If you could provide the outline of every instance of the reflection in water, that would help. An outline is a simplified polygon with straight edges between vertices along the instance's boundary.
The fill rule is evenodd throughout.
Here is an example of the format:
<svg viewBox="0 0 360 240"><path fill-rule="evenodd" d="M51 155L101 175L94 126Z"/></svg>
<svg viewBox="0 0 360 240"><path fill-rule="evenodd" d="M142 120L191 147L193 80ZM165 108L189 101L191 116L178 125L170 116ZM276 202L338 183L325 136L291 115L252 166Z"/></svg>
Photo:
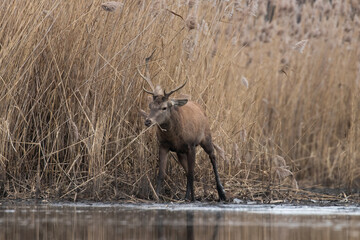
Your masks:
<svg viewBox="0 0 360 240"><path fill-rule="evenodd" d="M152 207L157 205L149 205L142 207L123 205L96 205L58 204L56 205L17 205L0 206L0 240L11 239L122 239L256 239L295 239L299 240L318 239L360 239L360 213L347 215L338 214L314 215L278 214L273 211L256 212L249 208L243 211L238 211L236 207L230 208L224 205L223 210L208 208L200 208L177 210L177 206L156 208Z"/></svg>
<svg viewBox="0 0 360 240"><path fill-rule="evenodd" d="M187 211L186 214L186 220L187 218L186 225L186 232L187 236L186 234L188 240L194 240L194 212L190 211Z"/></svg>

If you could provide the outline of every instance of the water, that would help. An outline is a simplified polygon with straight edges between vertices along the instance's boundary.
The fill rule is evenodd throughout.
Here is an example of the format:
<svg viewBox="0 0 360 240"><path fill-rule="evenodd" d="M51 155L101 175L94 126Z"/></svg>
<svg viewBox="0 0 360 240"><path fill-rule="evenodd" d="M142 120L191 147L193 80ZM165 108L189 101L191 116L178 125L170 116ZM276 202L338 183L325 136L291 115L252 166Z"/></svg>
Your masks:
<svg viewBox="0 0 360 240"><path fill-rule="evenodd" d="M67 203L57 204L24 205L20 204L14 205L0 205L0 240L21 239L117 239L249 239L295 239L299 240L340 239L360 239L360 208L355 206L345 207L315 207L280 205L256 205L222 204L212 205L199 203L195 204L71 204Z"/></svg>

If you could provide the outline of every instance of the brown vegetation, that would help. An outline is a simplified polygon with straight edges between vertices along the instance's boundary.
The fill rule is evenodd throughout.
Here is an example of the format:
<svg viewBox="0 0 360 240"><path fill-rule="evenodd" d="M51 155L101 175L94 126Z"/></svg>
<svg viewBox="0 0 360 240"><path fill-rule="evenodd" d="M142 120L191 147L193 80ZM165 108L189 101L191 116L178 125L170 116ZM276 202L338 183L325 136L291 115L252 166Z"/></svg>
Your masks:
<svg viewBox="0 0 360 240"><path fill-rule="evenodd" d="M139 108L147 109L147 101L142 89L144 82L136 70L143 67L144 59L156 48L156 52L150 64L150 71L154 83L174 87L188 79L187 85L181 90L206 109L219 156L218 164L220 177L229 196L269 202L276 199L313 198L311 194L301 189L311 186L347 189L346 199L360 199L351 190L360 188L360 7L358 1L346 0L289 1L273 0L269 5L263 1L126 1L121 4L102 5L101 0L87 1L17 1L3 0L0 6L0 195L12 198L36 197L68 199L149 199L158 165L154 129L147 130L138 112ZM204 152L198 155L195 169L195 193L203 199L216 199L211 164ZM176 161L170 159L167 174L165 200L182 199L185 187L184 172ZM332 197L337 199L345 197L344 193Z"/></svg>

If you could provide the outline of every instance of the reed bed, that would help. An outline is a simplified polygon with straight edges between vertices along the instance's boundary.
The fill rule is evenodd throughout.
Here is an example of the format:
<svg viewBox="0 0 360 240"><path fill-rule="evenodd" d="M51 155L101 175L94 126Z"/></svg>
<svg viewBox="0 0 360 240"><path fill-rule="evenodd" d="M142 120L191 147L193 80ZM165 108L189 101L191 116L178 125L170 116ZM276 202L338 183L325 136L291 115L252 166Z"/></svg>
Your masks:
<svg viewBox="0 0 360 240"><path fill-rule="evenodd" d="M114 200L124 199L138 201L153 199L154 180L157 173L157 143L154 129L146 129L138 109L147 110L147 97L141 87L148 87L137 73L137 68L144 69L145 59L156 49L149 66L153 82L169 89L179 85L187 79L189 83L180 91L205 108L210 122L214 141L218 146L218 163L220 175L229 199L234 198L267 202L314 198L359 201L360 173L360 3L350 0L274 1L134 1L112 2L79 0L75 1L48 0L22 1L2 0L0 7L0 198L35 198ZM213 200L217 198L212 168L206 153L198 149L195 173L195 194L201 200ZM164 192L161 198L169 202L182 199L185 193L186 179L180 165L170 155ZM341 189L339 194L318 194L304 189L308 187Z"/></svg>

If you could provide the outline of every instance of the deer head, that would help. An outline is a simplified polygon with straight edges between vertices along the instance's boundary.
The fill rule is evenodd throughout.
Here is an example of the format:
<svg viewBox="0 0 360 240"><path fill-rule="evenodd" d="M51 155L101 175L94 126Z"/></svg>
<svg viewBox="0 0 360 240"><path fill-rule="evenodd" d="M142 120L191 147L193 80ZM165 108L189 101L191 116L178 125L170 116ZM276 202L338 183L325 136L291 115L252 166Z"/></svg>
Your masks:
<svg viewBox="0 0 360 240"><path fill-rule="evenodd" d="M150 57L146 58L146 65L145 76L141 73L139 69L138 70L140 76L147 82L151 89L150 91L144 88L143 89L145 92L153 96L153 101L149 104L150 112L145 121L145 125L149 127L154 124L162 125L170 120L172 110L177 107L180 107L186 104L189 101L186 99L170 99L171 95L182 88L186 85L187 81L186 80L183 84L167 93L167 92L158 85L155 88L151 80L148 67L148 62L152 56L154 52L153 52Z"/></svg>
<svg viewBox="0 0 360 240"><path fill-rule="evenodd" d="M180 107L186 104L189 101L186 99L168 99L167 97L163 96L158 96L149 104L150 112L148 116L145 121L145 125L149 127L150 126L154 124L162 125L170 121L172 112L176 107Z"/></svg>

